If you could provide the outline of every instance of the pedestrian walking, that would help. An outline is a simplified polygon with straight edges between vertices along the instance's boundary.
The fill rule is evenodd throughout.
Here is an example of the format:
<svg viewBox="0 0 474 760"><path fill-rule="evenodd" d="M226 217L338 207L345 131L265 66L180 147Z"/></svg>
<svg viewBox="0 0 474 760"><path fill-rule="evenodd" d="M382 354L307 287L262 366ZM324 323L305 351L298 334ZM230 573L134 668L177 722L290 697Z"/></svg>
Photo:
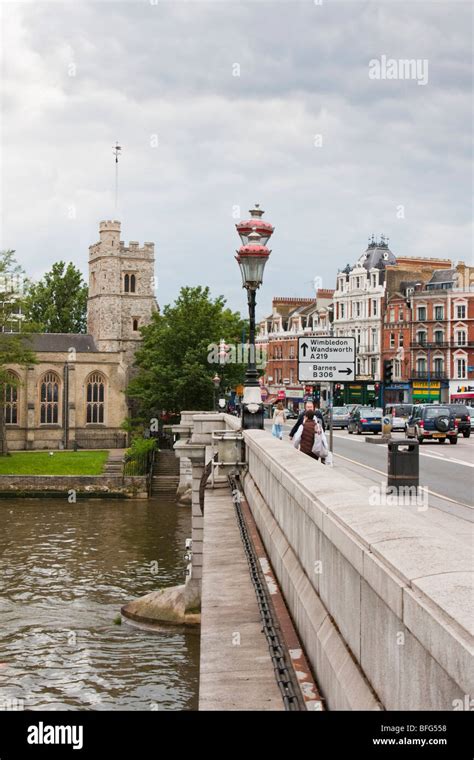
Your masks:
<svg viewBox="0 0 474 760"><path fill-rule="evenodd" d="M311 400L306 401L304 410L299 416L295 424L291 430L289 434L290 441L292 440L300 426L302 425L308 411L313 411L314 415L316 416L319 423L323 430L325 430L324 418L320 410L315 408L314 402Z"/></svg>
<svg viewBox="0 0 474 760"><path fill-rule="evenodd" d="M276 406L274 410L273 416L272 435L279 438L281 440L283 436L283 426L286 420L284 409L282 402L279 402Z"/></svg>
<svg viewBox="0 0 474 760"><path fill-rule="evenodd" d="M293 438L293 445L302 452L317 460L321 458L321 463L324 464L328 454L327 443L323 429L315 415L314 410L307 410L304 420L296 432Z"/></svg>

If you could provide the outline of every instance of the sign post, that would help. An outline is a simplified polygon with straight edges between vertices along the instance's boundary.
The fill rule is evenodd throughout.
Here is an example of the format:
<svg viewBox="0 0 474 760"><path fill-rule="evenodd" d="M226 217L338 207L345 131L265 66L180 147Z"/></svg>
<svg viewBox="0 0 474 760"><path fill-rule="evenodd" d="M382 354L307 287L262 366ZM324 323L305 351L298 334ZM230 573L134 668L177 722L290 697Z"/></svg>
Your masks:
<svg viewBox="0 0 474 760"><path fill-rule="evenodd" d="M329 443L330 451L333 452L333 383L332 380L329 384L329 420L330 430L329 428L330 435L330 439Z"/></svg>
<svg viewBox="0 0 474 760"><path fill-rule="evenodd" d="M348 381L355 380L355 337L335 337L304 337L298 339L298 381L308 383L327 382L329 386L329 423L330 451L333 452L333 386L334 382Z"/></svg>

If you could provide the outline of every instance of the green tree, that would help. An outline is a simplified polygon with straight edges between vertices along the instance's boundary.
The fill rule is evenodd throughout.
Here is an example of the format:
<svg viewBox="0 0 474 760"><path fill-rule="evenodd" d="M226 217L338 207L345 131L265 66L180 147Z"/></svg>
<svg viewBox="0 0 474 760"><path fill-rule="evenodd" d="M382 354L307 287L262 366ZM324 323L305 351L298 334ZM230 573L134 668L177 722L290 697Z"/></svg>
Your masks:
<svg viewBox="0 0 474 760"><path fill-rule="evenodd" d="M21 299L21 290L20 283L24 281L23 271L14 258L14 250L0 252L0 455L8 455L8 450L6 437L5 414L5 393L8 388L14 388L19 384L14 374L10 372L11 365L23 365L36 363L36 358L29 346L28 336L8 332L17 312L18 305Z"/></svg>
<svg viewBox="0 0 474 760"><path fill-rule="evenodd" d="M130 397L137 400L142 418L148 421L162 410L178 412L184 409L203 410L212 409L214 388L212 378L217 373L221 378L221 387L233 387L243 381L245 366L238 362L215 363L216 347L223 338L227 344L239 344L246 324L239 314L225 307L225 300L222 296L212 299L208 287L192 287L183 287L175 303L164 307L163 312L154 314L150 325L142 328L143 341L136 355L137 376L131 381L127 392Z"/></svg>
<svg viewBox="0 0 474 760"><path fill-rule="evenodd" d="M52 268L38 283L30 285L24 301L24 310L26 327L36 332L57 333L85 333L87 321L87 307L88 289L79 270L71 262L66 266L65 262L60 261L53 264Z"/></svg>

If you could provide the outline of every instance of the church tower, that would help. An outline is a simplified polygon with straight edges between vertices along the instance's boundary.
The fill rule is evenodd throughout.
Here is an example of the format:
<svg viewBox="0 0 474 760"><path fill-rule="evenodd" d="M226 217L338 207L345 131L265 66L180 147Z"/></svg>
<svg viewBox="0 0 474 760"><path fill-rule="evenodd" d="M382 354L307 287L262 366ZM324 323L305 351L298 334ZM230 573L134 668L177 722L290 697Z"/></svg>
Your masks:
<svg viewBox="0 0 474 760"><path fill-rule="evenodd" d="M138 242L130 242L127 247L120 238L121 222L108 220L100 222L99 229L100 241L89 247L88 333L93 336L99 351L123 351L128 365L132 366L134 353L141 338L140 328L149 323L153 312L158 309L154 293L154 243L145 242L141 248Z"/></svg>

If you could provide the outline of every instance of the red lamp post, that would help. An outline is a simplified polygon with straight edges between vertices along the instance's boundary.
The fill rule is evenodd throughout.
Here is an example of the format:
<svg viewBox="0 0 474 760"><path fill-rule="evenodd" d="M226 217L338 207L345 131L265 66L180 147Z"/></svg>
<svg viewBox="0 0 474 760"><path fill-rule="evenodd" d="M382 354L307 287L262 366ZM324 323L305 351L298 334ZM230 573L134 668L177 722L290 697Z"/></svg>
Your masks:
<svg viewBox="0 0 474 760"><path fill-rule="evenodd" d="M236 257L241 271L243 287L247 290L247 296L249 312L249 354L244 383L244 394L242 402L242 429L264 429L264 413L255 355L255 322L256 290L262 285L264 268L271 252L266 245L274 230L273 226L261 219L264 211L259 208L259 204L255 204L255 208L249 211L251 218L236 225L237 230L242 242Z"/></svg>

